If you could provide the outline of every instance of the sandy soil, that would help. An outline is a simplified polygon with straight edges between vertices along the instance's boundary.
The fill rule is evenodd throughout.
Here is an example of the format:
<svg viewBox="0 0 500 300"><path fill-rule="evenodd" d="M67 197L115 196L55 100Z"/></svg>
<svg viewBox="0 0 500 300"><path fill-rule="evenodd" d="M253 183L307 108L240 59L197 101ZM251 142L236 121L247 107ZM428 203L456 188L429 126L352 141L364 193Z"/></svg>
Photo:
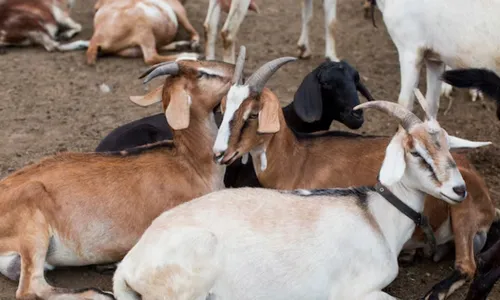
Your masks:
<svg viewBox="0 0 500 300"><path fill-rule="evenodd" d="M146 88L137 77L146 67L141 59L101 58L95 67L86 66L84 52L62 53L48 53L40 48L8 49L5 55L0 56L0 168L1 176L50 154L60 151L92 151L102 137L115 127L132 120L158 112L161 106L156 106L146 109L137 107L127 100L129 95L143 94ZM399 67L396 50L387 34L379 13L375 13L378 29L373 27L370 21L363 18L361 1L339 0L338 54L356 67L376 98L396 100L399 89ZM296 42L300 33L300 6L298 0L283 0L267 1L257 0L261 10L260 15L250 14L242 26L239 41L247 46L247 69L252 70L267 60L281 56L296 54ZM500 122L496 119L494 103L489 100L472 102L459 90L451 111L446 117L440 113L439 121L450 133L466 138L492 141L499 145ZM313 59L289 64L276 74L268 85L286 102L290 100L302 77L323 61L324 51L323 13L320 0L314 3L311 40L313 48ZM387 289L394 295L403 299L416 299L452 271L453 256L443 262L438 264L423 260L410 267L401 268L399 278ZM110 290L112 277L98 274L85 268L49 272L48 276L51 283L58 286L75 287L95 286ZM471 151L470 157L479 170L486 178L494 200L500 195L498 172L500 168L500 156L497 145L484 149ZM395 121L380 113L370 111L365 114L367 121L359 133L392 134L397 125ZM92 31L92 13L93 1L79 1L74 12L75 19L83 24L85 29L77 38L89 39ZM208 0L189 0L187 6L189 16L198 31L203 32L202 24L208 4ZM13 299L17 284L0 278L0 299ZM103 82L111 87L111 93L102 93L98 87ZM450 299L463 299L467 290L462 288ZM497 288L491 295L490 299L500 299L500 293ZM334 128L346 129L335 123Z"/></svg>

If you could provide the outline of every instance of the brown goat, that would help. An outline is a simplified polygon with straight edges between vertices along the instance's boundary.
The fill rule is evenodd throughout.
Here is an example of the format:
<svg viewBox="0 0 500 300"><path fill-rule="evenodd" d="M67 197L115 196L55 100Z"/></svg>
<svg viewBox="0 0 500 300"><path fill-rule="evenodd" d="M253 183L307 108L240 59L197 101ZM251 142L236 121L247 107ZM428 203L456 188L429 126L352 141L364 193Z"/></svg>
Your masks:
<svg viewBox="0 0 500 300"><path fill-rule="evenodd" d="M193 49L197 49L199 45L199 34L190 23L185 9L179 0L160 0L156 1L148 0L99 0L95 5L96 13L94 17L94 32L89 44L87 52L87 64L95 64L99 50L103 53L113 53L123 57L144 57L145 63L150 64L176 60L180 55L171 55L165 56L158 54L158 48L164 50L175 50L180 47L188 45ZM179 23L191 34L191 41L173 41L177 33Z"/></svg>
<svg viewBox="0 0 500 300"><path fill-rule="evenodd" d="M55 266L74 266L117 262L130 250L153 220L164 211L184 202L223 187L223 170L213 162L211 150L217 130L213 112L228 89L233 71L233 65L217 62L193 61L179 61L154 67L148 71L148 80L160 75L171 75L165 80L162 98L169 124L173 131L173 141L146 147L138 153L124 153L120 155L93 153L67 153L55 155L18 171L0 181L0 242L0 272L11 278L17 277L20 269L20 282L15 296L20 299L32 298L53 299L113 299L110 295L95 289L77 291L52 287L44 279L44 264ZM142 104L151 104L140 98L135 97L134 102ZM205 72L213 72L208 77ZM145 100L152 100L148 95Z"/></svg>
<svg viewBox="0 0 500 300"><path fill-rule="evenodd" d="M84 49L87 45L85 42L79 41L67 44L60 44L58 38L69 39L81 31L82 26L74 21L69 15L71 9L75 0L4 0L0 2L0 46L25 46L34 44L43 46L48 51L68 51L80 49Z"/></svg>
<svg viewBox="0 0 500 300"><path fill-rule="evenodd" d="M377 181L377 173L381 166L390 137L365 137L346 133L330 132L315 134L297 134L288 128L280 108L280 102L274 93L263 87L265 82L276 69L269 65L262 68L249 78L245 85L235 85L230 89L227 98L223 99L221 107L225 114L214 147L214 155L221 163L228 164L248 153L252 155L254 167L258 178L263 187L278 189L311 189L367 185L372 187ZM435 198L427 195L425 213L430 217L436 228L448 226L455 233L456 257L456 271L454 275L436 286L431 293L450 293L466 279L472 278L476 269L473 248L479 251L484 244L487 232L495 216L495 210L484 182L469 162L464 154L454 153L454 157L470 192L463 204L452 207L439 205ZM422 163L428 167L430 176L435 176L432 166L423 159ZM451 221L447 223L446 213L450 210ZM450 144L457 138L449 136ZM468 144L473 148L481 144Z"/></svg>

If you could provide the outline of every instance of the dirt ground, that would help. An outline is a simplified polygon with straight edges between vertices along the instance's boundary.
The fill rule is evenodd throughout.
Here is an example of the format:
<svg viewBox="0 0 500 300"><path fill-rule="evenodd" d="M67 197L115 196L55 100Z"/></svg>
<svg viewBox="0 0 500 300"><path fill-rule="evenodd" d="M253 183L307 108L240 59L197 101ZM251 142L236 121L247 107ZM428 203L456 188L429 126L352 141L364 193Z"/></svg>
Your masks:
<svg viewBox="0 0 500 300"><path fill-rule="evenodd" d="M146 88L137 77L146 67L141 59L127 59L110 57L99 59L96 67L90 67L85 64L84 52L60 53L47 53L42 48L10 49L0 59L0 173L2 177L12 171L41 158L59 151L92 151L108 132L121 124L158 112L160 105L145 109L135 106L128 100L128 96L144 94ZM376 16L378 28L374 28L369 20L364 19L360 0L339 0L337 47L340 57L347 60L359 70L363 79L376 98L396 101L399 88L399 67L396 50L387 33L378 10ZM252 70L268 60L281 56L296 54L296 43L300 33L300 6L297 0L266 1L256 0L262 10L260 14L251 13L244 22L239 35L241 43L247 46L247 70ZM500 168L499 136L500 122L496 119L494 102L488 100L471 102L463 91L455 91L456 98L450 114L444 116L441 111L439 121L449 133L471 139L493 141L496 145L470 152L470 158L487 180L493 198L497 200L500 193L498 172ZM315 1L311 33L313 56L310 60L299 61L286 66L273 77L269 85L286 103L290 100L302 78L324 60L324 28L321 1ZM416 299L452 271L453 255L438 265L422 259L413 266L401 268L399 277L387 290L401 299ZM96 286L110 291L111 277L98 274L86 268L48 272L49 281L55 285L69 287L81 287ZM374 111L370 111L365 114L367 122L359 132L374 134L392 134L397 125L395 120ZM93 1L79 0L73 14L76 20L82 23L84 30L77 38L89 39L92 31ZM202 25L208 4L208 0L189 0L187 6L188 15L198 31L202 34ZM2 278L0 280L0 299L13 299L17 284ZM466 288L461 288L451 299L461 299L465 298ZM111 87L111 93L102 93L98 86L103 83ZM498 288L491 294L490 299L500 299L500 293ZM342 125L334 124L335 129L345 129ZM422 75L420 88L425 89ZM448 102L442 99L444 108Z"/></svg>

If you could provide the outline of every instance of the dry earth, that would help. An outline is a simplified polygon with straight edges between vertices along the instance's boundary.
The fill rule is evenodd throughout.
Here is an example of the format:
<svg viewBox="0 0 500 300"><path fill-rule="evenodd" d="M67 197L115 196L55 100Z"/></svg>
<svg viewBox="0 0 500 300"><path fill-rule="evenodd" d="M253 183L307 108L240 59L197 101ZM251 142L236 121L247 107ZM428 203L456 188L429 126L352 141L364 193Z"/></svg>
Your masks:
<svg viewBox="0 0 500 300"><path fill-rule="evenodd" d="M10 172L47 155L60 151L92 151L102 137L115 127L138 118L159 112L160 106L145 109L134 106L128 99L128 95L143 94L146 88L137 77L146 67L141 59L101 58L95 67L86 66L83 52L63 53L47 53L42 48L11 49L0 58L0 175L5 176ZM396 101L399 88L399 67L396 50L387 33L378 11L376 13L378 29L373 27L370 21L363 18L360 0L339 0L338 54L359 69L364 80L376 98ZM247 46L247 70L253 70L267 60L281 56L296 54L296 44L300 31L300 2L296 0L257 1L261 9L260 15L250 14L242 26L239 41ZM500 194L498 173L500 166L500 155L498 150L500 122L496 119L494 103L489 100L472 102L460 91L449 114L445 117L441 111L439 121L448 132L465 138L493 141L496 145L484 149L471 151L470 158L487 180L492 196L496 200ZM286 102L290 100L302 78L323 60L324 50L323 13L320 0L314 3L311 40L314 54L312 59L289 64L276 74L268 85ZM416 299L452 271L453 257L437 264L422 259L412 267L401 268L399 277L388 289L392 294L403 299ZM50 282L56 285L70 287L96 286L110 290L111 277L100 275L86 268L53 271L48 274ZM367 122L359 132L375 134L392 134L397 126L395 120L370 110L366 115ZM92 31L92 1L80 0L74 12L75 19L83 24L85 29L77 38L89 39ZM187 5L188 15L201 34L208 0L189 0ZM16 284L0 278L0 299L14 299ZM98 87L103 82L111 87L111 93L102 93ZM466 289L462 288L450 299L461 299L465 297ZM500 299L500 293L497 288L489 299ZM334 124L335 129L344 129L342 125Z"/></svg>

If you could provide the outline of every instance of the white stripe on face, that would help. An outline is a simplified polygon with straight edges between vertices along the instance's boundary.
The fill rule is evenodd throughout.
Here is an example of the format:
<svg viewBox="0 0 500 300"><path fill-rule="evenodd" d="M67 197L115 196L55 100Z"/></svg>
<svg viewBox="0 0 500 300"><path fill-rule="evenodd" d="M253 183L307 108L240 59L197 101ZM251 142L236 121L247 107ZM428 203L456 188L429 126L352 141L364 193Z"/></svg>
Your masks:
<svg viewBox="0 0 500 300"><path fill-rule="evenodd" d="M235 113L242 103L249 95L250 91L248 86L237 85L233 85L230 89L227 95L226 106L225 111L222 122L219 128L217 136L214 144L213 149L214 154L226 151L227 150L230 133L230 128L229 123L234 117Z"/></svg>

